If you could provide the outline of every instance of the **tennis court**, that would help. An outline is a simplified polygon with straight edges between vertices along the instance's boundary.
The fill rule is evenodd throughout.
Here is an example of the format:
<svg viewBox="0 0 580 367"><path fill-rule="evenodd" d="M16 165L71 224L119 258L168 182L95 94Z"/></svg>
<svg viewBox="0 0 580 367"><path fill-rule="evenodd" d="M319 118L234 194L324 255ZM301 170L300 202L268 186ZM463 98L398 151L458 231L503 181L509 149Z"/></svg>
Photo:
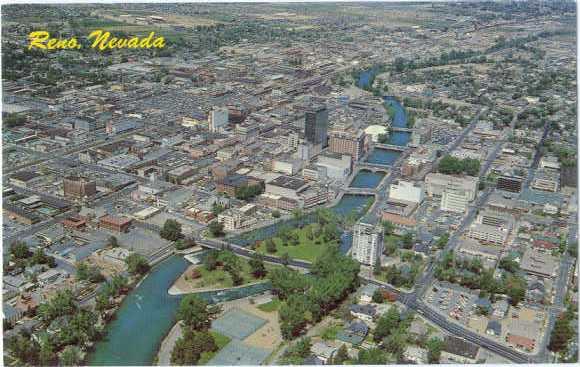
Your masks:
<svg viewBox="0 0 580 367"><path fill-rule="evenodd" d="M224 348L207 363L207 365L222 366L236 366L252 365L256 366L261 364L270 354L272 350L250 346L249 346L238 340L232 339Z"/></svg>
<svg viewBox="0 0 580 367"><path fill-rule="evenodd" d="M268 321L261 318L238 309L233 309L228 311L222 316L212 322L212 329L233 339L242 340L246 338L264 325Z"/></svg>

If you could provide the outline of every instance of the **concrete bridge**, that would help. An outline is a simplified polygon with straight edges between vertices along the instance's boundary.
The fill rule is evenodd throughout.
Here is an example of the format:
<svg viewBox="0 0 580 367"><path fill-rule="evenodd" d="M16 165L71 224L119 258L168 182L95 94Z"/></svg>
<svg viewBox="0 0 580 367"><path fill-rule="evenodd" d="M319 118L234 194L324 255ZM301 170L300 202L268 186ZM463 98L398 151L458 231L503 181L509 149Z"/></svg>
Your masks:
<svg viewBox="0 0 580 367"><path fill-rule="evenodd" d="M348 187L344 189L344 190L346 194L363 195L375 195L376 193L376 189L374 188L366 188L352 187Z"/></svg>
<svg viewBox="0 0 580 367"><path fill-rule="evenodd" d="M362 162L357 165L359 171L362 170L367 170L375 172L379 172L380 171L388 173L391 169L391 165L387 165L378 163Z"/></svg>
<svg viewBox="0 0 580 367"><path fill-rule="evenodd" d="M405 132L412 133L413 131L413 129L412 128L396 127L391 127L391 130L394 132Z"/></svg>
<svg viewBox="0 0 580 367"><path fill-rule="evenodd" d="M389 150L400 151L400 152L405 151L406 147L397 145L387 144L376 143L372 146L375 148L385 149Z"/></svg>

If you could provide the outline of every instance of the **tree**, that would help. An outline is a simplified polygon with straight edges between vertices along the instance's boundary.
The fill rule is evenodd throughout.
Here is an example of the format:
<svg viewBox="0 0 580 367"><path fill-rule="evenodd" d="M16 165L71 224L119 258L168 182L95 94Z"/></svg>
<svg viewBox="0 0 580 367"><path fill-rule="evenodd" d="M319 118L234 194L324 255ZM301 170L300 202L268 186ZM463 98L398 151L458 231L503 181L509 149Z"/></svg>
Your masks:
<svg viewBox="0 0 580 367"><path fill-rule="evenodd" d="M397 328L400 322L400 314L397 307L393 306L383 315L379 319L376 326L374 334L374 340L378 342L379 341L388 336Z"/></svg>
<svg viewBox="0 0 580 367"><path fill-rule="evenodd" d="M273 210L271 214L273 218L280 218L281 215L279 211L277 210Z"/></svg>
<svg viewBox="0 0 580 367"><path fill-rule="evenodd" d="M394 355L399 359L402 355L404 351L407 337L405 331L397 328L388 336L383 339L383 346L386 351Z"/></svg>
<svg viewBox="0 0 580 367"><path fill-rule="evenodd" d="M93 283L98 283L104 281L105 279L98 267L94 266L90 266L84 262L80 262L77 267L77 273L76 275L78 280L82 281L87 280Z"/></svg>
<svg viewBox="0 0 580 367"><path fill-rule="evenodd" d="M108 246L114 248L120 247L119 246L118 240L116 236L110 236L108 240Z"/></svg>
<svg viewBox="0 0 580 367"><path fill-rule="evenodd" d="M372 300L375 303L383 303L384 299L382 292L381 293L380 289L378 289L373 293Z"/></svg>
<svg viewBox="0 0 580 367"><path fill-rule="evenodd" d="M3 120L3 122L5 126L10 128L11 127L21 126L21 125L25 124L27 119L26 116L15 113L9 113Z"/></svg>
<svg viewBox="0 0 580 367"><path fill-rule="evenodd" d="M171 219L167 219L165 222L163 227L160 232L160 236L165 239L169 241L176 241L183 237L181 224L177 220Z"/></svg>
<svg viewBox="0 0 580 367"><path fill-rule="evenodd" d="M177 340L171 354L171 365L196 365L204 352L212 352L217 351L218 347L212 335L205 331L198 331L186 330L182 337Z"/></svg>
<svg viewBox="0 0 580 367"><path fill-rule="evenodd" d="M48 336L48 334L44 334L41 338L40 343L39 360L39 364L43 366L53 366L57 364L57 357L53 343L53 341Z"/></svg>
<svg viewBox="0 0 580 367"><path fill-rule="evenodd" d="M571 322L574 317L574 313L567 310L564 314L560 315L556 321L554 327L550 336L550 341L548 345L548 350L555 352L561 352L566 350L569 342L574 336L574 331L571 326Z"/></svg>
<svg viewBox="0 0 580 367"><path fill-rule="evenodd" d="M269 253L275 253L277 250L276 245L274 242L272 238L268 238L265 242L266 251Z"/></svg>
<svg viewBox="0 0 580 367"><path fill-rule="evenodd" d="M17 241L17 242L12 243L10 251L13 257L17 259L25 259L31 256L31 253L28 247L25 242L21 241Z"/></svg>
<svg viewBox="0 0 580 367"><path fill-rule="evenodd" d="M291 259L288 253L286 252L280 256L281 261L283 265L288 265Z"/></svg>
<svg viewBox="0 0 580 367"><path fill-rule="evenodd" d="M428 340L426 344L428 352L428 361L430 364L434 364L439 363L441 352L444 344L442 340L438 338L433 337Z"/></svg>
<svg viewBox="0 0 580 367"><path fill-rule="evenodd" d="M512 275L508 275L506 281L505 287L506 293L510 298L510 304L513 306L517 306L525 297L526 290L527 286L525 279L519 276Z"/></svg>
<svg viewBox="0 0 580 367"><path fill-rule="evenodd" d="M186 326L199 331L204 331L208 329L212 320L220 311L220 307L216 306L211 306L197 295L191 294L184 297L181 302L177 314L177 318L182 321Z"/></svg>
<svg viewBox="0 0 580 367"><path fill-rule="evenodd" d="M130 255L125 259L129 273L134 275L139 274L144 274L148 272L150 268L148 261L143 256L139 254L134 253Z"/></svg>
<svg viewBox="0 0 580 367"><path fill-rule="evenodd" d="M82 361L81 352L78 346L71 345L67 345L61 353L60 356L60 361L61 365L66 366L76 366L80 365Z"/></svg>
<svg viewBox="0 0 580 367"><path fill-rule="evenodd" d="M214 221L209 224L208 228L210 232L213 237L220 237L224 235L224 228L223 224L218 222L219 221Z"/></svg>
<svg viewBox="0 0 580 367"><path fill-rule="evenodd" d="M500 268L505 270L511 273L516 273L519 269L519 264L510 256L501 259L499 265Z"/></svg>
<svg viewBox="0 0 580 367"><path fill-rule="evenodd" d="M389 221L382 221L382 225L384 230L385 235L391 235L394 231L395 227L393 223Z"/></svg>
<svg viewBox="0 0 580 367"><path fill-rule="evenodd" d="M388 360L386 354L381 350L377 348L374 348L366 350L364 349L360 350L357 363L360 364L378 365L382 365L387 364Z"/></svg>
<svg viewBox="0 0 580 367"><path fill-rule="evenodd" d="M55 296L47 302L43 303L38 306L37 313L41 318L44 322L48 323L58 317L66 315L72 315L77 312L78 307L74 300L74 295L73 297L72 291L67 289L68 290L62 290L57 292Z"/></svg>
<svg viewBox="0 0 580 367"><path fill-rule="evenodd" d="M203 262L205 266L208 271L212 271L216 269L217 268L219 252L216 250L211 249L206 255L203 260Z"/></svg>
<svg viewBox="0 0 580 367"><path fill-rule="evenodd" d="M332 360L332 364L336 365L340 365L342 364L349 359L349 357L347 349L345 344L343 344L338 350L336 354L333 358Z"/></svg>
<svg viewBox="0 0 580 367"><path fill-rule="evenodd" d="M39 348L38 344L25 335L17 335L8 339L6 345L7 349L10 350L12 355L24 364L37 365L39 357Z"/></svg>
<svg viewBox="0 0 580 367"><path fill-rule="evenodd" d="M262 256L256 253L255 253L248 263L251 269L252 274L256 278L263 278L266 274L266 270Z"/></svg>

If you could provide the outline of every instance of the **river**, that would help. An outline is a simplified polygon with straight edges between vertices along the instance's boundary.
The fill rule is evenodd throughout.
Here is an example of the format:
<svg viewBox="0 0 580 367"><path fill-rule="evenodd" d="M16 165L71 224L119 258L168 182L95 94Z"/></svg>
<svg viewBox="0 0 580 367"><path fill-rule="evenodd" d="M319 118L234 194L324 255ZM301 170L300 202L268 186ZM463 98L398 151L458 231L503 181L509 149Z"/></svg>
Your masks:
<svg viewBox="0 0 580 367"><path fill-rule="evenodd" d="M151 365L156 355L161 341L175 323L177 309L182 296L172 296L168 294L168 289L187 268L189 264L182 256L173 256L154 267L145 279L126 298L117 312L114 320L106 326L106 338L96 344L94 352L88 358L88 365ZM270 283L264 283L222 292L214 291L203 292L198 294L210 303L220 302L245 297L265 291L271 288Z"/></svg>

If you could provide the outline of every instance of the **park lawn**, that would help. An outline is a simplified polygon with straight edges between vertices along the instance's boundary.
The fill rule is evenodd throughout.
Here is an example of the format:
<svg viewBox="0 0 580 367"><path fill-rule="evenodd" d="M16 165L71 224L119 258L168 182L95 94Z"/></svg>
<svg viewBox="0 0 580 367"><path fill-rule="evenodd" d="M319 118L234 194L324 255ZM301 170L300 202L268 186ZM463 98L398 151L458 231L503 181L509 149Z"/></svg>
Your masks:
<svg viewBox="0 0 580 367"><path fill-rule="evenodd" d="M313 262L328 249L328 244L324 243L316 244L314 240L307 239L307 229L310 225L300 229L294 229L293 232L298 232L299 241L299 245L290 245L284 246L283 242L279 237L274 237L273 240L276 246L276 253L270 253L266 252L265 243L263 240L261 244L256 250L260 253L282 257L286 252L291 259L299 259Z"/></svg>
<svg viewBox="0 0 580 367"><path fill-rule="evenodd" d="M215 288L229 288L234 287L230 274L221 267L218 267L210 272L204 265L201 265L196 268L202 276L200 278L187 280L194 288L206 288L210 287ZM242 283L239 286L260 281L264 279L255 278L251 273L251 270L247 260L243 258L239 258L242 270L240 275L243 279ZM267 270L271 269L273 266L268 264L264 264Z"/></svg>
<svg viewBox="0 0 580 367"><path fill-rule="evenodd" d="M203 352L198 362L198 365L204 365L208 362L224 347L230 342L230 338L226 336L214 331L210 331L210 333L213 337L218 348L218 350L214 352Z"/></svg>
<svg viewBox="0 0 580 367"><path fill-rule="evenodd" d="M336 339L338 333L342 328L342 324L338 323L324 329L320 335L323 340L331 341Z"/></svg>
<svg viewBox="0 0 580 367"><path fill-rule="evenodd" d="M278 310L281 304L281 301L277 298L275 298L271 300L272 301L260 305L256 307L259 309L265 312L274 312Z"/></svg>

